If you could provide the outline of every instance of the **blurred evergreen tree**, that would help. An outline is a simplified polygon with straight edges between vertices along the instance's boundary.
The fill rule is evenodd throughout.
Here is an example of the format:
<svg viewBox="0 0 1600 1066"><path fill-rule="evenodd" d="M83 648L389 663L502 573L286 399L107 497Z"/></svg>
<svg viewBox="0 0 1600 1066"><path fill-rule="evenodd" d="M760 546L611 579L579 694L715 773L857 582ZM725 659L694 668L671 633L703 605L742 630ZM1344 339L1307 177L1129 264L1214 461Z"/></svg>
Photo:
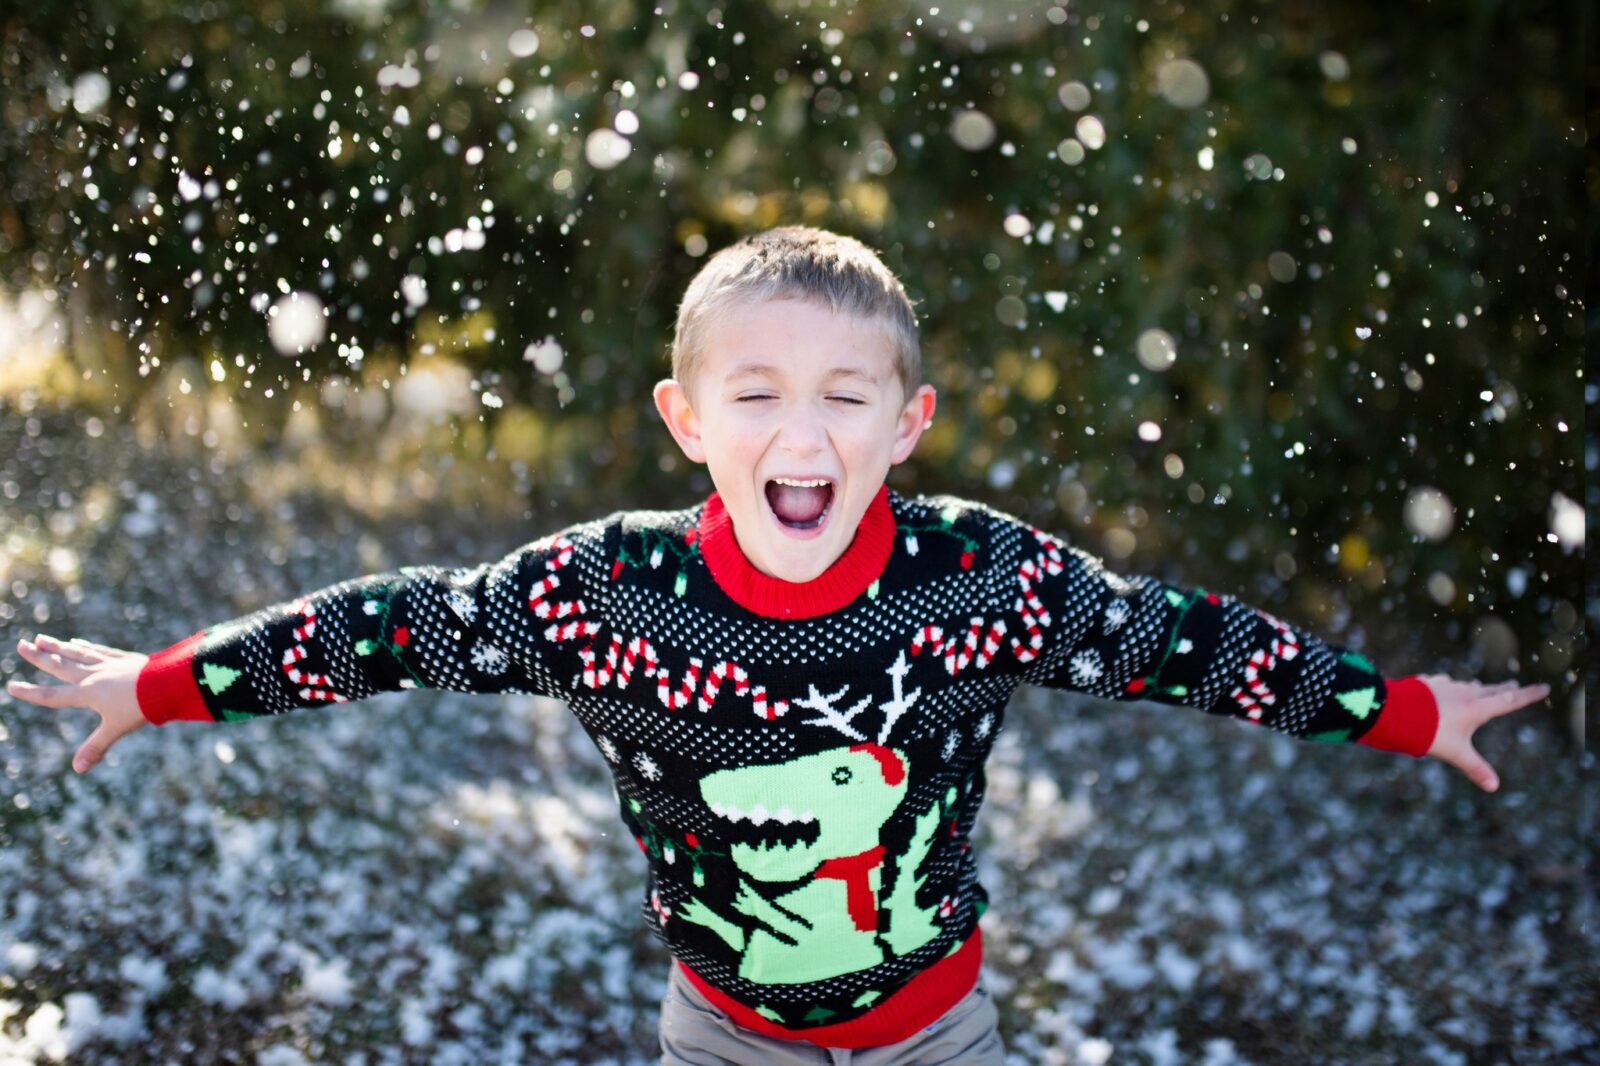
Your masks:
<svg viewBox="0 0 1600 1066"><path fill-rule="evenodd" d="M534 5L104 0L15 6L0 19L0 286L52 289L74 313L72 353L128 411L181 375L186 388L218 389L274 427L294 400L328 404L346 379L376 393L432 359L462 369L439 377L438 419L536 463L580 472L593 507L685 503L707 484L675 468L648 404L683 287L707 254L747 231L797 221L848 231L882 250L918 302L942 415L898 485L969 493L1075 535L1116 564L1171 559L1191 581L1211 580L1220 555L1257 573L1256 602L1286 601L1299 618L1339 628L1344 597L1473 646L1491 670L1508 665L1483 628L1493 614L1512 618L1524 665L1560 673L1579 655L1582 548L1554 536L1581 503L1581 182L1575 9L1489 0L1407 7L1370 3L861 3L551 2ZM269 343L273 319L318 322L319 343L284 355Z"/></svg>

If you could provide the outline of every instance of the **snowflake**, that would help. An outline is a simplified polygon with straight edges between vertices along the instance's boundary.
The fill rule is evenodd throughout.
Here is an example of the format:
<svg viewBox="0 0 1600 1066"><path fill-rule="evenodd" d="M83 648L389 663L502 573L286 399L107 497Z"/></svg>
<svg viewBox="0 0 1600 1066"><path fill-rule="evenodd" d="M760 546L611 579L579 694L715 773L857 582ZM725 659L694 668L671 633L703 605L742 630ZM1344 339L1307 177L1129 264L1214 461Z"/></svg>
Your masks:
<svg viewBox="0 0 1600 1066"><path fill-rule="evenodd" d="M639 771L649 780L653 782L659 780L661 776L660 768L648 754L642 753L635 758L635 764Z"/></svg>
<svg viewBox="0 0 1600 1066"><path fill-rule="evenodd" d="M478 670L488 675L499 675L505 671L509 662L507 654L497 646L479 640L471 651L471 661Z"/></svg>
<svg viewBox="0 0 1600 1066"><path fill-rule="evenodd" d="M1104 630L1107 634L1114 632L1127 622L1131 614L1131 610L1126 600L1118 599L1113 601L1106 607Z"/></svg>
<svg viewBox="0 0 1600 1066"><path fill-rule="evenodd" d="M1087 650L1077 654L1072 658L1071 663L1074 684L1081 686L1086 686L1100 679L1105 671L1097 653L1091 650Z"/></svg>
<svg viewBox="0 0 1600 1066"><path fill-rule="evenodd" d="M474 619L477 609L477 604L469 594L459 589L453 589L444 596L445 604L465 622L470 624Z"/></svg>
<svg viewBox="0 0 1600 1066"><path fill-rule="evenodd" d="M603 735L597 740L597 745L602 753L610 761L615 763L618 759L618 752L615 746L609 737Z"/></svg>
<svg viewBox="0 0 1600 1066"><path fill-rule="evenodd" d="M942 756L947 761L953 758L959 746L959 734L953 730L948 734L942 750Z"/></svg>
<svg viewBox="0 0 1600 1066"><path fill-rule="evenodd" d="M975 728L975 735L978 740L982 740L988 737L993 727L994 721L994 714L990 712L984 715Z"/></svg>

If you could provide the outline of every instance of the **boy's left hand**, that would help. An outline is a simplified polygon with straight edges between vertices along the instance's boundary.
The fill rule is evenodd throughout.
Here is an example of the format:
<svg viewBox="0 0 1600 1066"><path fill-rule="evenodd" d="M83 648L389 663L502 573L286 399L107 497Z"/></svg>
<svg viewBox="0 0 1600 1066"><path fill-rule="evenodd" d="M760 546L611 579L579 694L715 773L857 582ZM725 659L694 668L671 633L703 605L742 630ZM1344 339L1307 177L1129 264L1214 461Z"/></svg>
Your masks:
<svg viewBox="0 0 1600 1066"><path fill-rule="evenodd" d="M1550 689L1548 684L1526 686L1513 681L1494 685L1456 680L1444 675L1428 675L1419 677L1435 695L1440 721L1433 742L1426 754L1455 766L1480 788L1492 793L1499 788L1499 779L1492 767L1476 750L1471 743L1474 732L1487 721L1548 697Z"/></svg>

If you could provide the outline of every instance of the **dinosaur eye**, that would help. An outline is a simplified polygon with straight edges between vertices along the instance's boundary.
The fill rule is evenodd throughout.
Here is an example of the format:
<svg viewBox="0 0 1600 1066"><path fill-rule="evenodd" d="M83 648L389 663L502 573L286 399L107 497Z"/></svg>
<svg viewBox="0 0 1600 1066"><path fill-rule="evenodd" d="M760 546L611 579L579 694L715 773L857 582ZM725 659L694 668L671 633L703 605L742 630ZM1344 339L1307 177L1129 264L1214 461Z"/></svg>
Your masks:
<svg viewBox="0 0 1600 1066"><path fill-rule="evenodd" d="M851 780L852 774L850 769L844 766L840 766L833 771L831 776L834 783L841 785L847 784Z"/></svg>

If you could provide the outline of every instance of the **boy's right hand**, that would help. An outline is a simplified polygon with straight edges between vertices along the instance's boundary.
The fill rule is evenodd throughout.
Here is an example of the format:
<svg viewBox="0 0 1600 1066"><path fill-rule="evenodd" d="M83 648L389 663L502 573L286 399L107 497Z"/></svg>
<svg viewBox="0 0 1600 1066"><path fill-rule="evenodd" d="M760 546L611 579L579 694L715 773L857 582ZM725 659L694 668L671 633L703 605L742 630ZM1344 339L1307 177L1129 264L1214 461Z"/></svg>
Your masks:
<svg viewBox="0 0 1600 1066"><path fill-rule="evenodd" d="M98 713L101 723L77 751L72 763L74 770L82 774L96 764L116 741L147 724L137 701L137 679L149 656L104 646L76 638L66 643L41 634L36 642L18 641L18 650L24 659L67 684L61 685L38 685L13 679L7 682L7 691L17 698L51 708L85 707Z"/></svg>

